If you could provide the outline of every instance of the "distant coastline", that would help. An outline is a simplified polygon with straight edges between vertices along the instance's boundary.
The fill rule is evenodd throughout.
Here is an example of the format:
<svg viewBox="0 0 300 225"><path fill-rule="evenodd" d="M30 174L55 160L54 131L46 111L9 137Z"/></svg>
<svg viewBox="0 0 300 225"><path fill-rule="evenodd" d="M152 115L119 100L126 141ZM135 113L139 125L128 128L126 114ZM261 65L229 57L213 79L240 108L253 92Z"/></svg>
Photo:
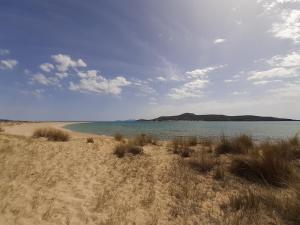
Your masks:
<svg viewBox="0 0 300 225"><path fill-rule="evenodd" d="M250 121L248 122L255 121L300 121L298 120L283 118L281 118L265 116L245 115L231 116L226 115L210 114L202 115L198 115L191 113L185 113L183 114L172 116L163 116L153 119L147 120L143 119L137 120L140 121L159 121L157 122L164 121L232 121L230 122L239 121L245 121L243 122Z"/></svg>

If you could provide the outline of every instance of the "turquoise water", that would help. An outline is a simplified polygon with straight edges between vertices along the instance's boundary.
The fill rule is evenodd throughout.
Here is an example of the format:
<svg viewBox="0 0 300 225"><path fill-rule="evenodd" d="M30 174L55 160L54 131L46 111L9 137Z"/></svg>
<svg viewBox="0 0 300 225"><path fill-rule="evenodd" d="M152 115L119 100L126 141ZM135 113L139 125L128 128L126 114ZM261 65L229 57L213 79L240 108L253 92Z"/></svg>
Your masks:
<svg viewBox="0 0 300 225"><path fill-rule="evenodd" d="M290 122L209 122L201 121L197 122L191 121L177 121L155 122L143 122L134 121L130 122L100 122L82 123L67 125L66 128L74 131L107 135L113 135L118 132L122 134L126 137L130 137L142 133L150 134L160 139L169 139L176 136L187 136L210 137L215 137L223 134L227 136L233 136L242 133L252 135L255 139L270 138L284 138L300 133L300 121Z"/></svg>

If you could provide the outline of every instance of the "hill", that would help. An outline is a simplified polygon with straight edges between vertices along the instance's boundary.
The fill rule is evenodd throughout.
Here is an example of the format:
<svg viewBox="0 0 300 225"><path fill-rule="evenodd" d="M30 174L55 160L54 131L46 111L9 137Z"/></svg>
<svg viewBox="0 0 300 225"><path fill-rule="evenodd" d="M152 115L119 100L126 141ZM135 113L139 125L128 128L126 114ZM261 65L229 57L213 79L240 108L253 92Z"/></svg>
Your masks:
<svg viewBox="0 0 300 225"><path fill-rule="evenodd" d="M191 113L184 113L184 114L173 116L163 116L150 120L139 120L142 121L295 121L292 119L281 118L271 117L262 116L248 115L230 116L224 115L212 114L202 115L198 115Z"/></svg>

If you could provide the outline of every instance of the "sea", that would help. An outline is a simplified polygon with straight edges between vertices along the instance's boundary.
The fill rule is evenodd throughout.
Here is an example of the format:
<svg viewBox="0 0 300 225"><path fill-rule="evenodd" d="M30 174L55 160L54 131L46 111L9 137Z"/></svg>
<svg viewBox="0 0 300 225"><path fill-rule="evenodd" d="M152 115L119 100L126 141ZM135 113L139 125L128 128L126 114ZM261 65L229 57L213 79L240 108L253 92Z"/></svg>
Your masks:
<svg viewBox="0 0 300 225"><path fill-rule="evenodd" d="M300 121L261 122L232 122L226 121L222 122L202 121L165 121L161 122L147 121L116 121L114 122L94 122L74 123L68 125L64 128L74 131L104 135L112 136L117 133L119 133L126 137L132 137L139 134L150 134L158 139L165 140L171 139L175 137L179 137L196 136L200 138L213 138L223 135L230 137L242 134L250 135L255 139L259 140L268 138L272 139L285 138L300 134Z"/></svg>

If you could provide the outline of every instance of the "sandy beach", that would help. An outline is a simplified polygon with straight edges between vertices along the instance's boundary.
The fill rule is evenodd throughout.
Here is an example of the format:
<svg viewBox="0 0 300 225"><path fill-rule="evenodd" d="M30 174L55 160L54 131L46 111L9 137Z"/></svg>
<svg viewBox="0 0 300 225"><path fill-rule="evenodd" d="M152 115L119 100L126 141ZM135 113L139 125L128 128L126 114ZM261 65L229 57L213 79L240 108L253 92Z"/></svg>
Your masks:
<svg viewBox="0 0 300 225"><path fill-rule="evenodd" d="M185 159L169 151L167 142L160 142L155 145L147 145L143 147L143 154L135 156L126 156L120 159L113 154L114 147L121 144L111 137L93 135L94 143L87 143L88 134L77 133L69 131L72 139L67 142L52 142L42 138L35 139L31 137L35 129L45 127L51 127L64 130L66 123L58 122L49 122L45 123L23 123L2 125L5 131L0 134L0 225L7 225L13 224L20 225L79 225L83 224L96 225L102 224L109 225L130 224L143 225L162 224L166 225L173 224L232 224L237 214L225 212L224 207L228 203L230 194L246 192L249 188L262 193L274 193L278 196L285 195L291 190L266 188L233 176L226 172L226 179L216 180L214 176L216 167L212 170L204 173L195 172L183 166ZM266 213L265 217L256 218L257 224L286 224L279 221L275 223L262 223L279 217ZM228 156L221 156L218 160L218 164L228 165ZM203 145L198 145L192 148L196 151L211 151Z"/></svg>

